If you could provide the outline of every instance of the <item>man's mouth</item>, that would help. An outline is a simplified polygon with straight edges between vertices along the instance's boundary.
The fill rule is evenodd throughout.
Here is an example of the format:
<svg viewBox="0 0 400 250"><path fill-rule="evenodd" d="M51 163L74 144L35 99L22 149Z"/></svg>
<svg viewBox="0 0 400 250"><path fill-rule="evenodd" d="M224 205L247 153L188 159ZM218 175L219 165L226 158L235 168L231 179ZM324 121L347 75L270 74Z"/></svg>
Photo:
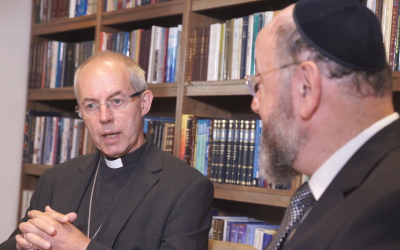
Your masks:
<svg viewBox="0 0 400 250"><path fill-rule="evenodd" d="M121 133L111 133L109 134L104 134L101 136L108 138L113 138L117 136L117 135Z"/></svg>

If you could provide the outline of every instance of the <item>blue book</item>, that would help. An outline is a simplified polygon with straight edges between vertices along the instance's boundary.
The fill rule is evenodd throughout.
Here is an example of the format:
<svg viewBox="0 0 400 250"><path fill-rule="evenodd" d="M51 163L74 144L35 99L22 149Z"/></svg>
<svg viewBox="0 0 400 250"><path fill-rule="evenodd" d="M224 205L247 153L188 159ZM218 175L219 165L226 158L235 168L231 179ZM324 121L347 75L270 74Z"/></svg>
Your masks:
<svg viewBox="0 0 400 250"><path fill-rule="evenodd" d="M202 153L201 146L201 142L202 138L201 138L203 131L203 124L204 124L203 120L199 119L197 120L196 143L196 147L195 164L195 168L202 173L204 172L204 166L202 165L201 158L201 151Z"/></svg>
<svg viewBox="0 0 400 250"><path fill-rule="evenodd" d="M273 236L272 234L266 233L264 232L263 236L262 245L262 249L265 249L268 244L271 240Z"/></svg>
<svg viewBox="0 0 400 250"><path fill-rule="evenodd" d="M255 75L255 44L256 38L258 34L258 29L259 17L259 13L254 13L256 14L253 14L253 43L251 55L251 69L250 73L251 75Z"/></svg>
<svg viewBox="0 0 400 250"><path fill-rule="evenodd" d="M211 124L211 120L209 119L205 119L205 133L204 135L205 139L205 143L204 168L204 175L207 176L208 172L209 153L210 145L210 140Z"/></svg>
<svg viewBox="0 0 400 250"><path fill-rule="evenodd" d="M238 235L239 228L239 224L233 224L230 230L230 233L229 242L237 243Z"/></svg>
<svg viewBox="0 0 400 250"><path fill-rule="evenodd" d="M263 222L265 223L255 224L247 224L246 229L246 239L244 243L249 245L253 245L254 247L254 240L255 232L256 228L269 229L273 230L277 230L279 227L279 225L268 225L270 224Z"/></svg>
<svg viewBox="0 0 400 250"><path fill-rule="evenodd" d="M130 39L130 34L131 33L127 32L122 33L124 34L124 40L122 53L127 56L129 56Z"/></svg>
<svg viewBox="0 0 400 250"><path fill-rule="evenodd" d="M44 134L44 147L42 160L41 164L44 164L51 165L50 159L50 155L53 138L52 134L53 132L53 117L45 117L45 122L46 126Z"/></svg>
<svg viewBox="0 0 400 250"><path fill-rule="evenodd" d="M259 163L258 159L259 159L260 140L261 132L261 120L256 120L255 142L254 154L253 163L253 181L252 185L254 186L258 186L258 179Z"/></svg>
<svg viewBox="0 0 400 250"><path fill-rule="evenodd" d="M80 2L83 0L76 0L75 9L75 17L79 17L80 15Z"/></svg>
<svg viewBox="0 0 400 250"><path fill-rule="evenodd" d="M88 1L86 0L81 0L82 6L82 11L81 15L87 15L87 11Z"/></svg>

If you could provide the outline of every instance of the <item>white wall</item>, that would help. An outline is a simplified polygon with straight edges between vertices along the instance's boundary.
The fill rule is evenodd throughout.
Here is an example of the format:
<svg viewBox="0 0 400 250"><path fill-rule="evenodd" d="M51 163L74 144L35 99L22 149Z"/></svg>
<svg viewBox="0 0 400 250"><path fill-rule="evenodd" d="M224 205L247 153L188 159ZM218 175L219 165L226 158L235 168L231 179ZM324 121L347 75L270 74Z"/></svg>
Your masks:
<svg viewBox="0 0 400 250"><path fill-rule="evenodd" d="M24 122L24 113L26 102L29 49L30 35L31 5L32 0L0 0L0 158L1 162L0 167L0 242L4 241L10 235L17 225L18 195L19 191L22 156L23 128Z"/></svg>

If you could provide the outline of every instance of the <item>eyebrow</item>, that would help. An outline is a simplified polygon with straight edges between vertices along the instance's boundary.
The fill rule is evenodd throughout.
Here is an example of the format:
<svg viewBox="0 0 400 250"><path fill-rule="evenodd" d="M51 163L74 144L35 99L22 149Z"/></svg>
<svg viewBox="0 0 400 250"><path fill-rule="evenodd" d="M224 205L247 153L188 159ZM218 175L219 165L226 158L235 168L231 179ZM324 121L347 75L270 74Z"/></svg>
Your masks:
<svg viewBox="0 0 400 250"><path fill-rule="evenodd" d="M113 97L122 93L121 91L117 91L115 92L109 96L108 96L107 100ZM92 101L98 101L97 99L93 98L84 98L83 102Z"/></svg>

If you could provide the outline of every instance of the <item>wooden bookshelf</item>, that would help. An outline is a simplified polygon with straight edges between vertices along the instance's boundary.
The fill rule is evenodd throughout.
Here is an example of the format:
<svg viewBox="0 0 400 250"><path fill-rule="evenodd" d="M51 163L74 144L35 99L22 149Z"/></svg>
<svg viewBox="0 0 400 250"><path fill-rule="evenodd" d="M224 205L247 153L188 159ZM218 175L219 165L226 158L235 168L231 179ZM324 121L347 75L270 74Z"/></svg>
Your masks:
<svg viewBox="0 0 400 250"><path fill-rule="evenodd" d="M244 4L265 2L265 0L232 0L228 1L224 0L193 0L192 9L192 11L197 11L212 10L218 8L235 6L236 5L244 5Z"/></svg>
<svg viewBox="0 0 400 250"><path fill-rule="evenodd" d="M214 187L214 198L218 199L235 201L242 202L252 203L264 205L282 207L286 207L289 203L292 193L291 191L270 189L256 187L227 184L213 183ZM23 173L27 175L35 176L39 177L47 170L53 167L52 165L36 164L27 163L23 163Z"/></svg>
<svg viewBox="0 0 400 250"><path fill-rule="evenodd" d="M33 101L49 101L54 100L52 101L61 100L75 100L75 95L73 87L63 87L65 88L39 89L28 89L28 100ZM153 93L154 97L177 97L177 83L169 83L167 84L149 84L149 88Z"/></svg>
<svg viewBox="0 0 400 250"><path fill-rule="evenodd" d="M109 12L102 12L102 25L116 25L129 22L141 21L145 20L162 18L163 17L168 17L178 15L183 15L184 0L173 0L173 1L158 3L152 5L148 5L127 9Z"/></svg>
<svg viewBox="0 0 400 250"><path fill-rule="evenodd" d="M230 80L228 81L203 81L185 82L186 90L187 88L186 96L222 96L251 95L246 85L244 80Z"/></svg>
<svg viewBox="0 0 400 250"><path fill-rule="evenodd" d="M35 176L39 177L47 170L53 167L54 166L49 165L39 164L23 163L23 174Z"/></svg>
<svg viewBox="0 0 400 250"><path fill-rule="evenodd" d="M91 15L84 16L73 18L67 18L48 22L33 24L32 31L32 36L39 36L51 34L78 30L90 28L95 28L96 24L96 13Z"/></svg>
<svg viewBox="0 0 400 250"><path fill-rule="evenodd" d="M244 80L208 81L197 81L187 82L185 78L187 71L188 54L191 32L194 27L204 27L217 22L224 22L228 19L235 18L261 11L278 10L296 0L175 0L127 9L109 12L103 12L104 0L98 0L98 6L96 14L69 19L64 19L37 24L32 21L32 42L52 40L71 42L95 41L95 51L99 50L100 32L110 32L131 31L135 29L149 29L153 25L168 27L182 24L182 28L179 53L180 63L175 83L155 84L148 85L154 95L153 106L148 116L154 116L175 117L175 123L174 155L179 156L181 118L183 113L206 117L231 119L255 119L259 117L250 110L251 97ZM222 214L240 214L258 218L272 219L279 222L294 190L300 185L297 179L292 182L292 190L288 191L226 184L214 183L215 208ZM76 104L74 91L73 87L53 89L29 89L27 99L27 109L62 112L63 116L70 117L77 117L73 110ZM32 189L43 172L52 167L47 165L22 163L21 191L25 189ZM400 91L400 74L394 74L394 90ZM89 141L88 152L93 152L93 142ZM267 214L272 216L263 218L262 214Z"/></svg>

